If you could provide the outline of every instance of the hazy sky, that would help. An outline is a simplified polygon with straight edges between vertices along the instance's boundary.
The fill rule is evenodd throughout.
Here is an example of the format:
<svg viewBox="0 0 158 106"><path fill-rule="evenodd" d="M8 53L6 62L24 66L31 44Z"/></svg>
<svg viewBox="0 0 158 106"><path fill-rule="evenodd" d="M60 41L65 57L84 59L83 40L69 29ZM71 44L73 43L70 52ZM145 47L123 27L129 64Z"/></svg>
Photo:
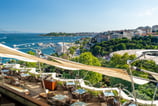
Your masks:
<svg viewBox="0 0 158 106"><path fill-rule="evenodd" d="M109 30L128 29L137 28L135 27L148 25L150 26L158 24L158 0L0 0L0 29L9 31L32 32L42 32L46 33L51 32L100 32Z"/></svg>

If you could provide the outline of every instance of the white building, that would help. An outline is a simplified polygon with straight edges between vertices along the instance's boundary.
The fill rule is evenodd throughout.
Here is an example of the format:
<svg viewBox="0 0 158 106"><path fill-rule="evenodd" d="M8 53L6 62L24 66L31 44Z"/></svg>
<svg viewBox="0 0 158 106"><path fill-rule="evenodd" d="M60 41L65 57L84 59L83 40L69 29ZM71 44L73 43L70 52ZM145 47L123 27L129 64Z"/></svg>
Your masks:
<svg viewBox="0 0 158 106"><path fill-rule="evenodd" d="M158 25L154 25L153 27L152 25L152 32L158 32Z"/></svg>
<svg viewBox="0 0 158 106"><path fill-rule="evenodd" d="M62 42L58 42L60 43L55 44L55 52L59 55L61 55L63 53L67 53L69 48L73 46L79 46L79 45L72 43Z"/></svg>
<svg viewBox="0 0 158 106"><path fill-rule="evenodd" d="M132 39L133 35L134 37L134 32L132 31L124 31L122 37L125 37L129 39Z"/></svg>
<svg viewBox="0 0 158 106"><path fill-rule="evenodd" d="M141 29L136 29L135 34L137 35L141 35L146 34L144 33L146 32Z"/></svg>

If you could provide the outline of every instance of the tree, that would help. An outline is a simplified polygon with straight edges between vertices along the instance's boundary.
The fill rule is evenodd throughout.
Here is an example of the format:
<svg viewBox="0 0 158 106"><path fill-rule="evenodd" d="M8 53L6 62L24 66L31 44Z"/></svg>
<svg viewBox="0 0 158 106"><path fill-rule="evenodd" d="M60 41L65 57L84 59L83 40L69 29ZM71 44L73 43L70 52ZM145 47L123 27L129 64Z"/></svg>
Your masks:
<svg viewBox="0 0 158 106"><path fill-rule="evenodd" d="M91 54L93 53L87 52L83 53L80 55L80 56L73 59L74 60L81 63L89 65L97 66L101 66L101 64L99 60L97 60L99 59L95 57ZM80 70L80 77L82 78L86 78L84 79L90 81L90 83L94 85L100 81L102 80L102 74L101 74L94 72L84 70Z"/></svg>
<svg viewBox="0 0 158 106"><path fill-rule="evenodd" d="M36 53L32 51L28 51L27 53L31 55L36 55Z"/></svg>
<svg viewBox="0 0 158 106"><path fill-rule="evenodd" d="M99 58L94 57L91 52L84 52L86 53L82 53L79 57L79 62L84 64L96 66L101 66L101 64L99 60L97 59Z"/></svg>
<svg viewBox="0 0 158 106"><path fill-rule="evenodd" d="M73 55L75 51L75 48L74 50L71 46L69 49L71 55L72 54Z"/></svg>
<svg viewBox="0 0 158 106"><path fill-rule="evenodd" d="M119 43L121 44L117 44L119 45L117 46L119 50L125 50L126 48L126 47L125 43Z"/></svg>
<svg viewBox="0 0 158 106"><path fill-rule="evenodd" d="M101 49L101 46L98 46L98 45L94 47L93 54L96 55L100 55L102 47Z"/></svg>
<svg viewBox="0 0 158 106"><path fill-rule="evenodd" d="M108 51L108 54L115 51L129 49L156 49L158 48L157 44L158 46L158 37L150 36L146 36L142 37L140 36L136 36L131 39L133 40L126 39L128 38L112 39L108 41L104 41L100 43L95 43L91 48L92 53L96 56L100 55L100 51L99 53L100 50L99 45L101 48L101 52L104 53L102 52L106 51L106 55Z"/></svg>
<svg viewBox="0 0 158 106"><path fill-rule="evenodd" d="M135 59L136 56L134 55L128 55L128 53L126 53L122 55L118 54L114 54L111 58L110 63L110 65L113 67L119 68L128 69L127 60L131 60Z"/></svg>

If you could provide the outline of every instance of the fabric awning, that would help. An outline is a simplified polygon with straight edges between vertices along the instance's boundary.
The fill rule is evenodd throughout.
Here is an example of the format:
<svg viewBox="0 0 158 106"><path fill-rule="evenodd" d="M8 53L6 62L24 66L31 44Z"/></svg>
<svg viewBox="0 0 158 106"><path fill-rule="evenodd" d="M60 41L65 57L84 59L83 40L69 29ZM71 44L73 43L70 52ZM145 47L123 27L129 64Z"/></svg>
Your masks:
<svg viewBox="0 0 158 106"><path fill-rule="evenodd" d="M129 81L131 81L131 79L127 72L128 71L122 70L124 69L109 68L96 66L92 66L83 64L70 61L56 57L51 56L51 58L55 61L51 61L41 58L31 55L25 53L9 47L2 44L0 44L0 54L4 54L3 55L11 58L15 58L20 60L24 60L27 59L25 60L35 61L48 64L57 67L69 70L84 70L96 72L102 74L109 76L123 79ZM137 82L138 81L134 82L137 83ZM138 84L140 84L139 82Z"/></svg>

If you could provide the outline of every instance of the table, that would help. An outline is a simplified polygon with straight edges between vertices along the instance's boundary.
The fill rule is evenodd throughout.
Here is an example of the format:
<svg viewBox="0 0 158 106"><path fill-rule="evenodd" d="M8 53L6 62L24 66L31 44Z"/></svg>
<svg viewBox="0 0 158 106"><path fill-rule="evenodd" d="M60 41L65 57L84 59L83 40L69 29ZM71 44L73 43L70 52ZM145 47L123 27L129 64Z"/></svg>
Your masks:
<svg viewBox="0 0 158 106"><path fill-rule="evenodd" d="M11 70L1 70L1 72L6 73L4 72L9 72Z"/></svg>
<svg viewBox="0 0 158 106"><path fill-rule="evenodd" d="M20 70L20 72L27 72L27 70Z"/></svg>
<svg viewBox="0 0 158 106"><path fill-rule="evenodd" d="M83 89L78 89L74 91L73 92L73 93L78 94L80 99L81 99L81 95L85 93L87 91Z"/></svg>
<svg viewBox="0 0 158 106"><path fill-rule="evenodd" d="M26 77L31 75L29 74L27 74L23 73L19 75L22 77Z"/></svg>
<svg viewBox="0 0 158 106"><path fill-rule="evenodd" d="M103 92L104 96L115 96L113 92Z"/></svg>
<svg viewBox="0 0 158 106"><path fill-rule="evenodd" d="M122 106L126 106L128 103L128 106L138 106L135 104L131 103L129 104L128 102L124 102L122 105Z"/></svg>
<svg viewBox="0 0 158 106"><path fill-rule="evenodd" d="M67 98L68 100L68 96L64 95L56 95L51 98L55 100L62 102L60 101L64 102L66 101Z"/></svg>
<svg viewBox="0 0 158 106"><path fill-rule="evenodd" d="M138 106L135 104L130 104L127 106Z"/></svg>
<svg viewBox="0 0 158 106"><path fill-rule="evenodd" d="M83 94L87 91L83 89L78 89L74 91L74 93Z"/></svg>
<svg viewBox="0 0 158 106"><path fill-rule="evenodd" d="M77 102L76 102L70 105L71 106L87 106L87 103L83 102L79 102L81 101Z"/></svg>
<svg viewBox="0 0 158 106"><path fill-rule="evenodd" d="M71 81L70 81L66 82L67 87L68 86L71 85L75 85L75 82Z"/></svg>

